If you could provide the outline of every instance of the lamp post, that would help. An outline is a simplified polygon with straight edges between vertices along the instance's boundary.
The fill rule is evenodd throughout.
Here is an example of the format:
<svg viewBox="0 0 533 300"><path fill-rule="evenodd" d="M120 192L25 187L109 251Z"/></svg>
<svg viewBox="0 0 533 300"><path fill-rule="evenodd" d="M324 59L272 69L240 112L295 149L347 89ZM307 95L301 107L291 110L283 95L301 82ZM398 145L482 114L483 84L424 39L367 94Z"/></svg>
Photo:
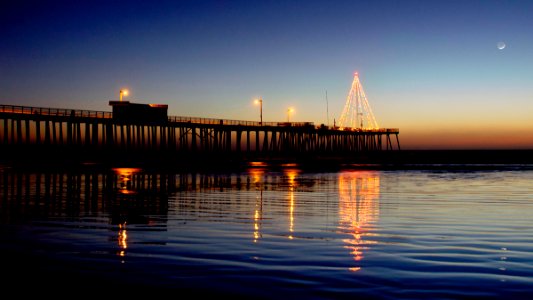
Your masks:
<svg viewBox="0 0 533 300"><path fill-rule="evenodd" d="M123 96L127 96L128 94L128 90L124 89L125 90L121 89L119 93L119 101L122 101Z"/></svg>
<svg viewBox="0 0 533 300"><path fill-rule="evenodd" d="M293 108L288 108L287 111L287 122L290 122L290 114L295 111L294 110Z"/></svg>
<svg viewBox="0 0 533 300"><path fill-rule="evenodd" d="M263 101L262 98L258 98L260 99L257 99L254 101L256 105L259 104L260 106L260 125L262 125L262 105Z"/></svg>

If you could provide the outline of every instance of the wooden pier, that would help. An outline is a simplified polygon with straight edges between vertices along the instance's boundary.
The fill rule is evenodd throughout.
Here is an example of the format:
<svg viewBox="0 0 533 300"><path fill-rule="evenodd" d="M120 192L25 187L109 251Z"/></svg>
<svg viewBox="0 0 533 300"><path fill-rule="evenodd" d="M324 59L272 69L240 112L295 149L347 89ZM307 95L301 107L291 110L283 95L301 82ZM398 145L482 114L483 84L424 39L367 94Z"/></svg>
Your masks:
<svg viewBox="0 0 533 300"><path fill-rule="evenodd" d="M0 105L0 149L11 155L33 155L38 156L42 153L92 158L106 157L113 160L122 157L145 159L152 157L160 159L185 160L192 157L210 160L222 159L229 157L240 159L257 159L307 157L354 157L366 153L400 150L399 129L377 129L371 130L331 128L323 125L317 126L309 122L261 122L188 117L169 116L163 120L142 120L118 118L113 116L113 112L6 105Z"/></svg>

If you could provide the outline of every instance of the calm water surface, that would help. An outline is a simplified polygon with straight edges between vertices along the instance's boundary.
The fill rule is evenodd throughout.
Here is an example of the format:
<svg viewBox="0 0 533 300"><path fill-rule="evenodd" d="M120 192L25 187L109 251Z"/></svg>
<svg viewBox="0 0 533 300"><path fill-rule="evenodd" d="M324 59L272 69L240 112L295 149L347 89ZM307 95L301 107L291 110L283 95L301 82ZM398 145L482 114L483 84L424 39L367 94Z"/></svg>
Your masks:
<svg viewBox="0 0 533 300"><path fill-rule="evenodd" d="M533 171L361 171L351 170L327 173L311 173L288 167L278 171L256 168L240 173L169 174L136 169L72 172L19 171L7 168L0 170L0 247L4 274L10 275L3 282L4 288L39 287L39 291L56 293L67 285L89 291L113 287L126 291L144 290L153 291L188 291L203 295L242 296L246 298L311 298L315 299L358 298L406 299L419 298L529 298L533 293Z"/></svg>

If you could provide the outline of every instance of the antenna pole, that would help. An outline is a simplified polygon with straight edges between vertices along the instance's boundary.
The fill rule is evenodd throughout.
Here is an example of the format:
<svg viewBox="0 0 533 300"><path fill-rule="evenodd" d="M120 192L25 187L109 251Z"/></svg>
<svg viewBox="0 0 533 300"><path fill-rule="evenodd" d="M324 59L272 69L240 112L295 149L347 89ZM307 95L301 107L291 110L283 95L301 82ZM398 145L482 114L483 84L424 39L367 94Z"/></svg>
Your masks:
<svg viewBox="0 0 533 300"><path fill-rule="evenodd" d="M327 125L329 128L329 105L327 93L327 88L326 90L326 96L327 112Z"/></svg>

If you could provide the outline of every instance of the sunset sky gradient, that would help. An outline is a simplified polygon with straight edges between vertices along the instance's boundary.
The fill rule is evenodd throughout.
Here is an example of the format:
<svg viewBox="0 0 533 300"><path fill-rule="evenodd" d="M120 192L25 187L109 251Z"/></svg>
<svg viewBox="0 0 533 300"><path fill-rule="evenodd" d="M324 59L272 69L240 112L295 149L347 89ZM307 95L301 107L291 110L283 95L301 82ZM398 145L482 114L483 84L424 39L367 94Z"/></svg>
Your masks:
<svg viewBox="0 0 533 300"><path fill-rule="evenodd" d="M307 121L332 125L340 117L355 71L359 72L360 79L380 127L399 128L402 149L455 149L459 148L514 149L533 148L533 1L190 1L10 1L0 4L0 104L11 104L110 111L108 100L117 100L120 88L129 88L130 94L125 101L169 104L169 115L248 120L259 120L259 109L252 100L263 97L263 121L285 121L287 107L295 107L290 121ZM502 50L496 46L500 41L507 45Z"/></svg>

